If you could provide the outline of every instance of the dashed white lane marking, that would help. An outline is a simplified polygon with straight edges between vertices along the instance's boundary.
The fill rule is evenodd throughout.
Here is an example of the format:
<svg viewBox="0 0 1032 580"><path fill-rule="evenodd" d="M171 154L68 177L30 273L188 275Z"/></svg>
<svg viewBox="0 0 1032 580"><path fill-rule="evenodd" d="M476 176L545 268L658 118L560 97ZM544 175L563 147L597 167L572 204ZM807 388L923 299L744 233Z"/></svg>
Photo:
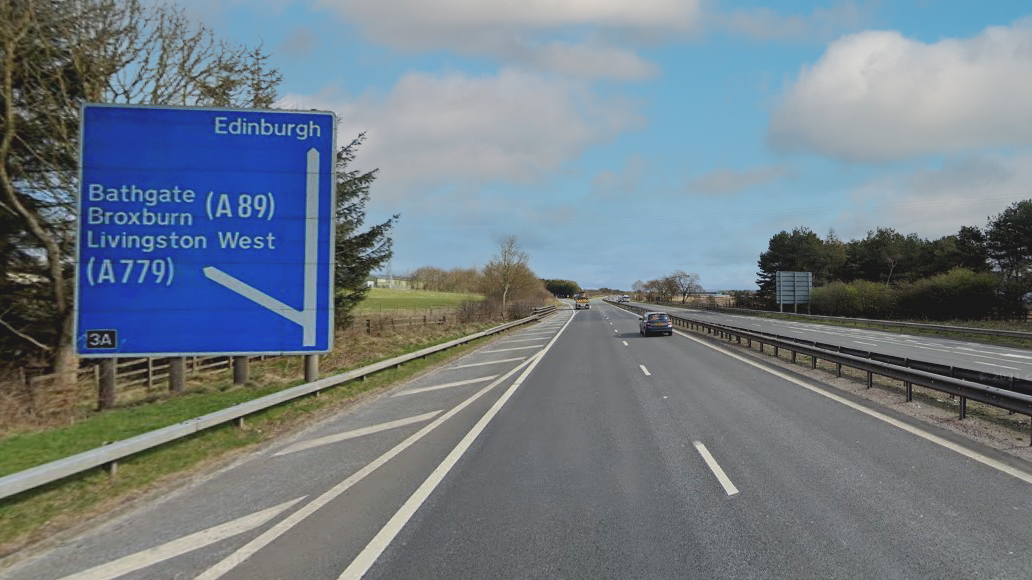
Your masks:
<svg viewBox="0 0 1032 580"><path fill-rule="evenodd" d="M429 420L441 413L440 410L420 415L383 423L342 433L312 439L294 444L272 455L279 456L351 439Z"/></svg>
<svg viewBox="0 0 1032 580"><path fill-rule="evenodd" d="M618 332L618 330L616 329L614 329L614 332Z"/></svg>
<svg viewBox="0 0 1032 580"><path fill-rule="evenodd" d="M338 580L349 579L360 579L370 568L454 466L524 381L554 344L564 330L560 330L544 349L528 360L529 364L516 380L472 428L381 529L340 575Z"/></svg>
<svg viewBox="0 0 1032 580"><path fill-rule="evenodd" d="M714 474L729 497L740 492L734 485L720 466L710 453L703 443L694 440L693 444L704 460L710 469Z"/></svg>
<svg viewBox="0 0 1032 580"><path fill-rule="evenodd" d="M1017 367L1013 367L980 361L971 361L978 364L1013 370L1021 370Z"/></svg>
<svg viewBox="0 0 1032 580"><path fill-rule="evenodd" d="M644 365L639 365L639 366L643 373L647 376L651 376L651 374L648 370Z"/></svg>
<svg viewBox="0 0 1032 580"><path fill-rule="evenodd" d="M517 366L448 411L371 462L267 530L198 576L195 580L214 580L221 577L260 550L345 492L357 483L414 444L498 385L521 370L534 359ZM541 356L540 352L535 357Z"/></svg>
<svg viewBox="0 0 1032 580"><path fill-rule="evenodd" d="M678 335L724 354L730 357L825 397L933 443L962 455L989 467L1012 476L1032 485L1032 474L1010 466L978 452L947 440L914 426L814 386L780 371L763 365L747 358L676 330Z"/></svg>
<svg viewBox="0 0 1032 580"><path fill-rule="evenodd" d="M491 353L506 352L511 351L533 349L538 349L542 347L539 345L532 345L528 346L513 347L500 349L485 350L480 352L487 353Z"/></svg>
<svg viewBox="0 0 1032 580"><path fill-rule="evenodd" d="M114 578L134 572L158 563L221 541L225 539L251 530L264 524L306 497L298 498L189 535L153 548L149 548L131 555L67 576L62 580L97 580Z"/></svg>
<svg viewBox="0 0 1032 580"><path fill-rule="evenodd" d="M497 377L497 374L484 377L453 382L437 385L411 389L398 392L393 395L393 397L405 396L415 394L443 389L471 384L491 380Z"/></svg>
<svg viewBox="0 0 1032 580"><path fill-rule="evenodd" d="M625 346L629 346L627 341L622 341L623 345Z"/></svg>
<svg viewBox="0 0 1032 580"><path fill-rule="evenodd" d="M496 364L508 362L521 361L527 357L518 357L516 358L501 359L499 360L491 361L454 366L449 368L455 369L468 368Z"/></svg>
<svg viewBox="0 0 1032 580"><path fill-rule="evenodd" d="M1001 356L1010 358L1031 359L1032 357L1023 355L1004 352L991 351L987 351L964 347L957 347L957 350L977 353L995 356Z"/></svg>

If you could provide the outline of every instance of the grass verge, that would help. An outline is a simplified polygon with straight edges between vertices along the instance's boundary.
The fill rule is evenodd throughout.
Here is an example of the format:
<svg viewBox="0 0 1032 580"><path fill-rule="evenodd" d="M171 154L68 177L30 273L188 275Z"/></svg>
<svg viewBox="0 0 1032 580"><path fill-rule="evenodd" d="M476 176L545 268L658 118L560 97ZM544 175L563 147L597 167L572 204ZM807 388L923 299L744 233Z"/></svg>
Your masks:
<svg viewBox="0 0 1032 580"><path fill-rule="evenodd" d="M0 501L0 558L97 515L104 514L139 497L226 462L246 450L333 413L355 402L363 395L419 374L428 368L455 358L493 338L488 337L369 376L367 380L355 380L323 391L321 395L303 398L248 416L243 429L227 424L140 454L119 463L116 477L97 469ZM0 439L0 473L8 473L95 447L100 442L122 439L292 386L302 381L277 381L289 361L280 361L256 374L253 383L274 382L265 386L231 389L231 380L218 381L204 389L162 402L103 413L71 425ZM431 341L406 340L378 356L379 361L475 332L481 328L466 328L452 336L436 337ZM373 361L361 361L351 367L358 368ZM335 367L333 374L347 369Z"/></svg>
<svg viewBox="0 0 1032 580"><path fill-rule="evenodd" d="M418 290L379 288L371 288L365 299L356 308L355 314L370 313L382 311L407 310L448 309L457 308L466 302L479 301L484 299L483 295L460 293L423 291Z"/></svg>

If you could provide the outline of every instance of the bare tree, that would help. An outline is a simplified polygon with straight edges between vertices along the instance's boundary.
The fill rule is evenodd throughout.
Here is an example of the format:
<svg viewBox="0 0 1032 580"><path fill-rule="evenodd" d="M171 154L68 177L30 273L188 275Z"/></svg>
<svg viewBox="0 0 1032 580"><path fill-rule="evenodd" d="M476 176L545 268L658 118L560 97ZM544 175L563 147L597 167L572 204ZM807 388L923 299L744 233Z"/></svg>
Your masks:
<svg viewBox="0 0 1032 580"><path fill-rule="evenodd" d="M509 235L497 241L498 251L483 269L483 278L487 294L497 296L501 301L503 312L506 312L509 300L535 288L535 284L540 285L540 281L528 266L529 257L521 248L516 237Z"/></svg>
<svg viewBox="0 0 1032 580"><path fill-rule="evenodd" d="M694 273L687 273L682 270L675 270L672 274L668 276L671 284L676 290L681 297L681 303L684 304L687 300L688 296L699 294L704 291L699 282L699 276Z"/></svg>
<svg viewBox="0 0 1032 580"><path fill-rule="evenodd" d="M82 102L242 106L271 106L281 75L269 66L261 46L251 49L219 41L209 29L191 24L179 9L146 4L141 0L0 0L0 209L24 236L46 275L52 303L47 305L52 329L35 337L25 334L26 343L47 344L52 364L65 386L73 382L76 362L72 332L72 301L73 253L76 217L79 109ZM15 326L5 320L4 328Z"/></svg>

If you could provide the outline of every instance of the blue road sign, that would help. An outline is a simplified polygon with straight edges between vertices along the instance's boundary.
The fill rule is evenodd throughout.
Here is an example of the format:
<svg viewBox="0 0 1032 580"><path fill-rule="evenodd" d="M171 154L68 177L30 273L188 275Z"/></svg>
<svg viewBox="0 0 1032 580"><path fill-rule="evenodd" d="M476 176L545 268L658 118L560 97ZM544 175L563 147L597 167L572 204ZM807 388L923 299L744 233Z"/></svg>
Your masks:
<svg viewBox="0 0 1032 580"><path fill-rule="evenodd" d="M333 113L256 110L87 105L82 110L78 251L76 283L76 337L78 354L89 357L328 352L332 347L335 148L335 119Z"/></svg>

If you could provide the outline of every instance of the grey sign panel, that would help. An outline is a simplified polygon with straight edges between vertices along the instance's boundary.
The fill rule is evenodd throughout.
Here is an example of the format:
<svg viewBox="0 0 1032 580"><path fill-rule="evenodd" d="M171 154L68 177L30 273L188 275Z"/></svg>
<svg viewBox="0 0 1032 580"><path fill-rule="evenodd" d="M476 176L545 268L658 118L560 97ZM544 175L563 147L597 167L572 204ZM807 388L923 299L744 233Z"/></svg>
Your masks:
<svg viewBox="0 0 1032 580"><path fill-rule="evenodd" d="M810 301L810 297L812 286L812 272L788 272L780 271L776 273L776 296L778 304L808 304Z"/></svg>

